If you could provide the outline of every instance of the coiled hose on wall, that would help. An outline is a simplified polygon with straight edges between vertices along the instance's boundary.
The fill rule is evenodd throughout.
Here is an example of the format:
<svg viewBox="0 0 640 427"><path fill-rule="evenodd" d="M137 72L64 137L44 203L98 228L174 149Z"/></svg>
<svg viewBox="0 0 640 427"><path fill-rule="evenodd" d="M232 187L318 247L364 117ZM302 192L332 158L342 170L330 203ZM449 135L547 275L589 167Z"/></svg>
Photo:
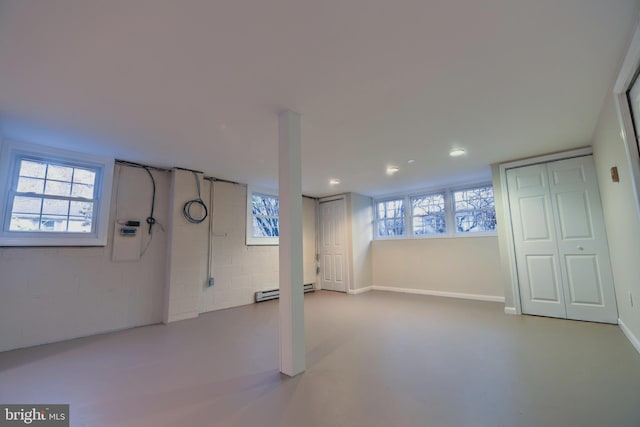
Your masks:
<svg viewBox="0 0 640 427"><path fill-rule="evenodd" d="M208 210L206 205L201 197L201 191L200 180L196 172L192 172L196 183L198 197L195 199L187 201L183 207L183 212L186 219L191 223L198 224L203 222L208 216ZM195 206L200 206L202 210L202 216L195 216L192 213L192 208Z"/></svg>

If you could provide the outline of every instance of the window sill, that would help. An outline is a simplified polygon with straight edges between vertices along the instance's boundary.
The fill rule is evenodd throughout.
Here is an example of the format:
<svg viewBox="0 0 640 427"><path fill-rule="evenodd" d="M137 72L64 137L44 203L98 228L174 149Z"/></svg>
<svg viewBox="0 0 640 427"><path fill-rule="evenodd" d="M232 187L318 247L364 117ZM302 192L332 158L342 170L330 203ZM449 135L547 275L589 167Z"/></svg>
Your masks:
<svg viewBox="0 0 640 427"><path fill-rule="evenodd" d="M490 233L484 232L486 233L453 234L441 235L419 236L409 236L387 237L377 237L372 240L377 241L385 241L408 240L420 240L443 239L458 239L471 238L492 237L496 237L498 236L497 232Z"/></svg>
<svg viewBox="0 0 640 427"><path fill-rule="evenodd" d="M67 247L71 246L80 247L87 247L91 246L98 247L103 247L107 245L107 236L99 238L93 234L85 236L62 236L58 235L50 236L12 236L5 232L5 235L0 235L0 247Z"/></svg>

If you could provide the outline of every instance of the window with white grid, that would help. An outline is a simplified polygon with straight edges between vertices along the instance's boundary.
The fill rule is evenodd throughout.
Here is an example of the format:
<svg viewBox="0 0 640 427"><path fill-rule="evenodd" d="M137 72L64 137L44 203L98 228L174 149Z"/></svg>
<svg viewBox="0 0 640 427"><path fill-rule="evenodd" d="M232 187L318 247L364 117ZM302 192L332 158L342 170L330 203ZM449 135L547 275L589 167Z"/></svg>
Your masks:
<svg viewBox="0 0 640 427"><path fill-rule="evenodd" d="M474 236L492 235L496 233L496 217L492 185L487 183L459 188L446 188L440 190L386 197L374 201L376 212L374 224L374 237L378 239L449 237Z"/></svg>
<svg viewBox="0 0 640 427"><path fill-rule="evenodd" d="M496 231L496 218L493 189L491 185L482 186L458 190L452 192L454 204L454 220L457 233L483 233Z"/></svg>
<svg viewBox="0 0 640 427"><path fill-rule="evenodd" d="M434 193L432 194L420 195L411 197L412 234L416 236L421 236L443 234L447 232L446 222L445 193Z"/></svg>
<svg viewBox="0 0 640 427"><path fill-rule="evenodd" d="M396 199L390 199L376 202L376 235L381 238L388 237L396 237L405 235L405 202L403 198Z"/></svg>
<svg viewBox="0 0 640 427"><path fill-rule="evenodd" d="M95 220L94 209L97 203L96 178L99 172L97 168L67 163L53 162L42 159L24 156L16 159L15 174L9 194L8 204L11 208L8 227L9 231L69 233L91 233L95 231Z"/></svg>
<svg viewBox="0 0 640 427"><path fill-rule="evenodd" d="M0 244L21 246L36 245L40 246L91 245L106 245L106 236L111 183L104 180L112 178L113 160L98 159L94 157L43 147L35 147L27 144L7 143L8 147L3 147L2 156L2 164L8 173L2 177L3 192L3 217Z"/></svg>
<svg viewBox="0 0 640 427"><path fill-rule="evenodd" d="M279 198L275 192L251 187L247 191L247 218L246 241L246 245L279 245Z"/></svg>

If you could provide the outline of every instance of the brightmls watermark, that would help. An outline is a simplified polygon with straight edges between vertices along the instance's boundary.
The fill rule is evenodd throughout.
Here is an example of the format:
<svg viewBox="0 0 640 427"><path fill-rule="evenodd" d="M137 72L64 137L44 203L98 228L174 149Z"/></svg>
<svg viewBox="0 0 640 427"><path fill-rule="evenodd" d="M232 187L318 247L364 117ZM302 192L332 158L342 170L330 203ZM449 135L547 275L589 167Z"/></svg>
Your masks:
<svg viewBox="0 0 640 427"><path fill-rule="evenodd" d="M58 404L18 405L14 404L12 405L0 405L0 427L11 426L23 426L62 427L69 427L69 404Z"/></svg>

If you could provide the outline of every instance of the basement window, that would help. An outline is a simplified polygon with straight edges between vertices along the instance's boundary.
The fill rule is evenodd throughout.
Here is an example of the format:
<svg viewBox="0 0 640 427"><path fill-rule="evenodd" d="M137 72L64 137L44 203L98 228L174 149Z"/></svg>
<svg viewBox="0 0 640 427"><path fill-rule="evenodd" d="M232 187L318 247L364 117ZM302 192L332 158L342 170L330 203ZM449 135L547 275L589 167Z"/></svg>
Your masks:
<svg viewBox="0 0 640 427"><path fill-rule="evenodd" d="M405 235L405 202L403 198L395 198L376 202L376 235L380 238L389 238L401 236Z"/></svg>
<svg viewBox="0 0 640 427"><path fill-rule="evenodd" d="M247 218L246 245L279 245L279 197L272 192L265 190L260 190L252 188L248 188L247 195Z"/></svg>
<svg viewBox="0 0 640 427"><path fill-rule="evenodd" d="M453 192L455 224L457 233L484 233L496 231L496 217L494 201L493 187L489 185L458 190Z"/></svg>
<svg viewBox="0 0 640 427"><path fill-rule="evenodd" d="M420 195L411 197L412 219L412 229L413 235L417 236L443 234L446 233L446 221L445 198L445 193L439 193Z"/></svg>
<svg viewBox="0 0 640 427"><path fill-rule="evenodd" d="M5 142L0 161L4 172L0 178L0 183L2 190L2 228L0 234L0 245L9 246L105 246L107 242L107 227L113 163L113 159L106 159L39 146Z"/></svg>
<svg viewBox="0 0 640 427"><path fill-rule="evenodd" d="M492 184L485 183L461 188L448 188L437 191L421 192L375 200L374 204L376 211L374 235L376 239L445 237L495 235L497 226ZM411 209L404 209L407 205Z"/></svg>

